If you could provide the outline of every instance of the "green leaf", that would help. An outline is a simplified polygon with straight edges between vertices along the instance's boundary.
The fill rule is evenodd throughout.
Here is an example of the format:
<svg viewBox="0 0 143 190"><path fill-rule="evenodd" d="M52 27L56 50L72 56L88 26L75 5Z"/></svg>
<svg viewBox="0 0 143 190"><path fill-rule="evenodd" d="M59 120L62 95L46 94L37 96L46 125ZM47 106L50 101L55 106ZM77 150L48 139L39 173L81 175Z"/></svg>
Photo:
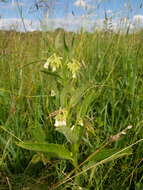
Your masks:
<svg viewBox="0 0 143 190"><path fill-rule="evenodd" d="M105 148L107 149L103 149L92 157L92 158L88 163L86 166L88 167L94 164L103 160L104 160L104 163L115 160L116 159L120 158L124 156L126 156L132 154L132 151L130 150L129 149L121 152L120 151L119 149L112 148L114 149L109 149Z"/></svg>
<svg viewBox="0 0 143 190"><path fill-rule="evenodd" d="M31 160L31 163L36 164L41 161L41 155L37 154L33 155L33 156Z"/></svg>
<svg viewBox="0 0 143 190"><path fill-rule="evenodd" d="M69 50L66 42L66 35L64 30L63 29L59 29L57 34L55 38L55 48L58 49L63 49L67 51Z"/></svg>
<svg viewBox="0 0 143 190"><path fill-rule="evenodd" d="M56 72L52 72L43 70L40 71L48 75L62 79L63 78L59 76Z"/></svg>
<svg viewBox="0 0 143 190"><path fill-rule="evenodd" d="M66 86L61 89L60 94L60 101L61 107L66 107L68 105L71 94L71 93L73 90L71 85L69 84L66 85Z"/></svg>
<svg viewBox="0 0 143 190"><path fill-rule="evenodd" d="M70 100L69 105L72 107L76 106L81 100L85 94L85 93L88 88L88 84L83 84L85 85L81 86L75 90L74 94L73 95Z"/></svg>
<svg viewBox="0 0 143 190"><path fill-rule="evenodd" d="M72 144L78 144L80 140L83 128L80 126L75 126L73 129L72 131L72 129L67 127L68 126L60 126L62 127L57 127L56 130L64 135L68 141Z"/></svg>
<svg viewBox="0 0 143 190"><path fill-rule="evenodd" d="M5 92L7 92L5 89L1 88L0 89L0 97L4 97L5 96Z"/></svg>
<svg viewBox="0 0 143 190"><path fill-rule="evenodd" d="M45 142L46 138L46 134L42 128L43 127L39 124L35 125L35 126L30 128L29 131L32 136L36 142Z"/></svg>
<svg viewBox="0 0 143 190"><path fill-rule="evenodd" d="M42 152L46 153L50 155L50 157L64 159L73 160L72 155L72 153L66 149L63 145L48 143L41 143L25 142L19 142L21 143L17 143L17 145L25 149L38 152Z"/></svg>
<svg viewBox="0 0 143 190"><path fill-rule="evenodd" d="M63 38L64 47L66 51L69 51L68 45L66 41L66 33L64 33Z"/></svg>
<svg viewBox="0 0 143 190"><path fill-rule="evenodd" d="M31 160L31 163L36 164L39 162L43 162L44 166L45 165L49 162L49 158L48 160L47 157L42 153L37 153L34 155L33 156Z"/></svg>
<svg viewBox="0 0 143 190"><path fill-rule="evenodd" d="M75 38L74 34L75 35L76 34L72 33L65 32L64 35L64 46L65 50L70 51L68 50L72 51L73 49Z"/></svg>
<svg viewBox="0 0 143 190"><path fill-rule="evenodd" d="M127 150L120 153L119 153L116 152L120 151L120 150L113 148L115 149L104 149L97 153L94 158L96 161L100 161L104 159L112 156L113 154L113 157L109 159L112 160L119 158L123 156L128 155L132 153L131 150ZM117 154L116 154L114 153L118 153Z"/></svg>

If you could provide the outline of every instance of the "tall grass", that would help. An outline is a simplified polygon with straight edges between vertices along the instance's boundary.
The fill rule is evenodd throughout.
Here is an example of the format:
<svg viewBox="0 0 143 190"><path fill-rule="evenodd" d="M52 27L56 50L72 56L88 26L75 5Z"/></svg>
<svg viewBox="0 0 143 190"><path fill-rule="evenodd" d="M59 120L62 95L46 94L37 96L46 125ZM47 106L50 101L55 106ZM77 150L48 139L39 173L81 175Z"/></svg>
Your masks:
<svg viewBox="0 0 143 190"><path fill-rule="evenodd" d="M82 32L75 34L58 30L54 32L36 32L28 33L8 32L0 31L0 47L1 51L0 58L0 127L0 153L1 155L0 164L2 175L1 189L8 189L9 182L14 189L22 189L22 187L36 188L54 189L104 189L139 189L143 188L142 175L142 143L135 144L123 158L115 158L114 154L134 143L143 137L142 132L143 86L142 74L143 70L143 59L142 32L128 35L103 32L90 33ZM18 140L23 141L42 142L43 138L46 142L59 144L63 144L71 150L76 157L76 161L73 165L70 161L59 159L50 159L46 154L37 154L44 158L38 163L34 164L33 157L35 152L22 149L14 143ZM61 108L66 108L68 115L67 122L69 127L77 124L79 118L83 118L82 132L78 148L76 150L74 144L70 147L69 142L64 135L55 129L53 114ZM62 83L56 76L47 74L43 67L46 61L54 53L62 57L62 69L56 73L62 78ZM74 58L82 64L77 80L72 80L71 76L66 67L67 63ZM113 157L110 162L94 167L91 166L109 157ZM120 138L118 134L130 125L134 126L127 133ZM55 90L56 96L51 97L51 90ZM67 178L71 171L71 180ZM79 163L83 163L80 168Z"/></svg>

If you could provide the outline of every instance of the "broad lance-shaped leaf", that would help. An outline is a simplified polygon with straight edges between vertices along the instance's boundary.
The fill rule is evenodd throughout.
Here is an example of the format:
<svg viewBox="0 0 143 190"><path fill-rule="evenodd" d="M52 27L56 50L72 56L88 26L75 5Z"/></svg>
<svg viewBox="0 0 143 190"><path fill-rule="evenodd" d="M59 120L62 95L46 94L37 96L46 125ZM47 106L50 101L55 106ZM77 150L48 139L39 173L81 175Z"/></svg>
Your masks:
<svg viewBox="0 0 143 190"><path fill-rule="evenodd" d="M89 162L87 163L85 167L88 167L94 164L104 160L103 164L104 163L109 162L109 161L113 161L124 156L128 156L128 155L132 154L132 153L131 149L122 151L121 153L119 149L112 148L114 149L104 149L99 152L93 156Z"/></svg>
<svg viewBox="0 0 143 190"><path fill-rule="evenodd" d="M48 75L62 79L63 78L56 73L58 72L53 72L42 70L40 71Z"/></svg>
<svg viewBox="0 0 143 190"><path fill-rule="evenodd" d="M67 46L66 39L66 34L64 30L63 29L59 29L57 34L55 38L55 48L58 49L63 49L67 51L69 51L68 44Z"/></svg>
<svg viewBox="0 0 143 190"><path fill-rule="evenodd" d="M120 150L115 148L111 149L104 149L97 153L94 158L96 161L100 161L104 159L107 159L109 161L114 160L123 156L132 154L131 149L120 152Z"/></svg>
<svg viewBox="0 0 143 190"><path fill-rule="evenodd" d="M38 152L42 152L46 153L55 158L56 157L62 159L64 159L73 160L72 155L72 153L63 146L58 144L46 143L41 143L25 142L19 142L21 143L17 143L17 145L25 149Z"/></svg>

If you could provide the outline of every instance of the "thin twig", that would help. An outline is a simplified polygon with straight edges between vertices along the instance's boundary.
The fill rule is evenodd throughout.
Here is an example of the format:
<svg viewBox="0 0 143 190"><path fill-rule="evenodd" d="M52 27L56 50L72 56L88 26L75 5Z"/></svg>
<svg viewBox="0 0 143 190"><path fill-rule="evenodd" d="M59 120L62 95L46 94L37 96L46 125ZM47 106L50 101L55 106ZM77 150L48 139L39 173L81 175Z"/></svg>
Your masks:
<svg viewBox="0 0 143 190"><path fill-rule="evenodd" d="M9 190L12 190L12 186L11 185L8 177L6 177L7 182L9 187Z"/></svg>

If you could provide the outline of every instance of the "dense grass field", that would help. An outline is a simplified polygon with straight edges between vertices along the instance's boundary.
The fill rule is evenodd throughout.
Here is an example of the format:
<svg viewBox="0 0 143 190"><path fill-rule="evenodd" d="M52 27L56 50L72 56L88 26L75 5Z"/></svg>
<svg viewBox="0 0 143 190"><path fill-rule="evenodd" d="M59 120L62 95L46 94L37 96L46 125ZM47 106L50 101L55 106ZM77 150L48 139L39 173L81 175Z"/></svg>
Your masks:
<svg viewBox="0 0 143 190"><path fill-rule="evenodd" d="M53 32L38 32L20 33L12 31L1 31L0 34L0 190L49 190L47 189L69 190L143 190L143 77L143 33L126 34L107 32L103 32L87 33L82 31L76 34L64 32L61 28Z"/></svg>

